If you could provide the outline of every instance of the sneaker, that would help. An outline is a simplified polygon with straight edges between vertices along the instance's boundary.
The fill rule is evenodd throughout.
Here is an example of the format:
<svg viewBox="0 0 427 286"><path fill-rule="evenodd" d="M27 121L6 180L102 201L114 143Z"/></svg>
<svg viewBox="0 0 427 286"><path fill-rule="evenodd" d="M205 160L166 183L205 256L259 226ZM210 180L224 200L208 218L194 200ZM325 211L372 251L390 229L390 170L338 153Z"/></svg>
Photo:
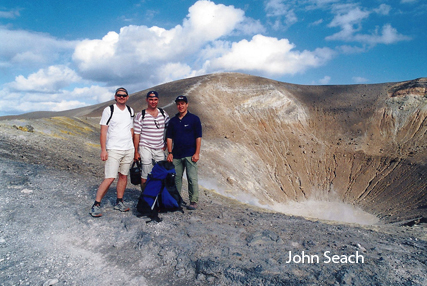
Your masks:
<svg viewBox="0 0 427 286"><path fill-rule="evenodd" d="M192 201L188 207L187 205L187 209L190 210L196 210L197 208L197 203L193 202Z"/></svg>
<svg viewBox="0 0 427 286"><path fill-rule="evenodd" d="M122 201L118 203L114 206L115 211L116 210L118 210L122 212L126 212L130 210L130 208L126 207Z"/></svg>
<svg viewBox="0 0 427 286"><path fill-rule="evenodd" d="M101 211L101 207L98 205L93 205L91 208L90 212L88 213L93 217L101 217L102 215Z"/></svg>

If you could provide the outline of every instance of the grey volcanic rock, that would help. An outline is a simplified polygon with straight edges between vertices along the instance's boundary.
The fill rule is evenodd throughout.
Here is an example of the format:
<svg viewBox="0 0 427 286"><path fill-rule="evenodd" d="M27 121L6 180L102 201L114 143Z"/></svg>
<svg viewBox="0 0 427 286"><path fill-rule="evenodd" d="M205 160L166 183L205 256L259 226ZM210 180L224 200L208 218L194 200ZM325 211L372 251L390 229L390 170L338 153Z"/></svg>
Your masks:
<svg viewBox="0 0 427 286"><path fill-rule="evenodd" d="M108 193L103 206L104 216L96 220L89 216L88 211L103 175L103 165L99 158L99 115L108 103L56 113L37 113L1 118L0 125L0 285L190 285L336 285L341 284L364 285L422 285L427 283L427 267L425 222L427 209L426 188L426 79L397 83L343 86L308 86L294 85L241 74L227 73L193 78L153 87L161 94L161 102L170 114L175 114L174 97L185 93L190 99L190 110L201 117L204 130L200 174L202 189L200 208L196 211L163 214L163 223L145 224L146 219L137 217L136 203L140 193L138 187L129 184L124 198L133 209L128 213L116 213L112 207L115 195L114 186ZM362 210L380 219L376 225L363 225L318 220L318 211L336 211L345 222L343 206L353 207L355 212ZM131 95L128 103L137 111L145 106L145 90ZM337 260L329 261L331 255L338 255ZM289 252L296 256L289 263ZM290 216L283 213L294 213L302 216Z"/></svg>
<svg viewBox="0 0 427 286"><path fill-rule="evenodd" d="M113 210L115 195L113 188L109 192L103 202L103 217L96 219L89 216L88 212L101 177L37 165L13 161L1 158L0 163L1 183L0 214L0 285L41 285L50 281L59 281L55 285L275 285L425 285L427 278L426 272L427 248L425 229L420 225L401 227L393 225L362 227L357 225L331 224L264 211L220 196L210 190L202 190L200 208L196 211L161 214L163 222L146 224L147 219L137 217L136 204L140 189L129 184L124 200L133 208L130 213L120 213ZM296 257L289 263L289 250L294 255L310 255L303 262ZM339 255L340 260L333 262L329 261L332 255Z"/></svg>

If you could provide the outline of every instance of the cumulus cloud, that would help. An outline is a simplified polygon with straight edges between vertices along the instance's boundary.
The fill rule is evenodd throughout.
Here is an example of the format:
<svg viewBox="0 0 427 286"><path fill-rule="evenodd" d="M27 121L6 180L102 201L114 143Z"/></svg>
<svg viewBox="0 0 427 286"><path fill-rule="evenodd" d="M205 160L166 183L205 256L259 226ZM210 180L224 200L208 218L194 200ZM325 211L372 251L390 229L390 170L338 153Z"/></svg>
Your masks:
<svg viewBox="0 0 427 286"><path fill-rule="evenodd" d="M0 92L2 96L0 100L0 113L5 114L13 114L40 110L53 111L58 111L67 110L107 101L113 99L114 95L114 88L108 88L93 85L89 87L75 88L71 90L60 89L55 92L51 93L28 91L15 91L6 86Z"/></svg>
<svg viewBox="0 0 427 286"><path fill-rule="evenodd" d="M76 100L72 101L63 100L59 102L47 101L33 101L26 99L24 101L20 100L18 101L14 100L14 105L10 106L10 101L7 101L1 98L0 103L0 113L7 115L11 114L24 113L43 110L44 111L61 111L76 108L82 107L86 105L85 103Z"/></svg>
<svg viewBox="0 0 427 286"><path fill-rule="evenodd" d="M139 78L146 84L162 82L171 75L170 70L171 65L181 66L172 73L178 78L183 78L195 74L184 62L191 61L196 52L209 43L234 33L252 33L260 31L262 27L259 22L246 18L242 10L209 1L199 1L189 8L189 12L182 25L178 25L169 30L159 27L136 26L132 25L121 28L119 33L110 32L100 40L83 40L76 47L73 57L84 77L93 80L103 80L111 83L118 79L132 82ZM161 70L166 72L165 77L162 76Z"/></svg>
<svg viewBox="0 0 427 286"><path fill-rule="evenodd" d="M76 45L76 41L71 41L59 40L47 34L20 30L12 30L0 25L0 38L2 42L0 46L0 65L8 67L27 67L38 66L41 64L49 64L58 60L63 53L71 53Z"/></svg>
<svg viewBox="0 0 427 286"><path fill-rule="evenodd" d="M72 70L66 66L51 66L46 69L41 69L37 72L30 75L26 78L24 76L20 75L16 77L14 82L7 84L10 89L16 91L32 91L36 92L49 93L57 91L57 90L68 86L72 83L80 81L81 77L76 74L74 70Z"/></svg>
<svg viewBox="0 0 427 286"><path fill-rule="evenodd" d="M259 20L247 17L242 9L205 0L199 0L192 5L182 23L171 28L130 25L122 27L119 31L110 31L100 38L69 41L58 39L47 34L20 30L12 30L7 27L0 26L0 69L9 71L13 69L17 72L7 80L0 92L21 100L14 108L20 107L24 111L28 111L28 106L24 106L24 99L40 108L44 107L48 110L57 110L102 102L112 98L112 86L124 85L130 90L140 90L157 84L207 73L222 71L239 71L257 75L277 77L302 73L306 70L324 65L338 54L354 54L368 51L378 44L389 44L411 39L399 33L391 24L382 23L372 29L363 26L372 15L390 15L391 6L384 4L368 9L353 1L325 0L265 0L264 5L268 24L277 29L285 29L298 22L301 11L310 12L320 8L323 13L332 13L332 18L308 18L308 25L320 31L325 25L337 32L325 38L330 41L341 41L345 44L334 48L300 49L288 39L266 35L266 29ZM19 17L19 11L17 10L0 13L0 17ZM328 75L316 83L328 84L331 79ZM5 102L0 102L0 110L8 110L4 106ZM29 67L31 71L24 75L23 70ZM31 46L27 43L38 43ZM158 12L146 11L152 14Z"/></svg>
<svg viewBox="0 0 427 286"><path fill-rule="evenodd" d="M248 70L261 72L270 75L276 75L293 74L305 71L308 67L316 67L323 64L334 56L334 52L329 48L317 49L313 52L305 50L301 52L294 50L295 45L290 43L288 39L279 39L256 34L251 41L244 40L232 44L228 51L224 52L224 54L210 61L209 69L214 70L222 70L235 71Z"/></svg>
<svg viewBox="0 0 427 286"><path fill-rule="evenodd" d="M346 4L344 5L336 5L334 8L335 16L328 26L331 27L339 27L341 30L333 35L326 37L326 40L338 40L348 42L357 42L370 45L385 44L391 44L402 41L410 40L412 38L401 34L394 28L390 24L386 24L380 29L377 27L374 31L369 34L362 33L362 22L369 17L372 12L365 9L362 9L354 4ZM374 12L384 15L388 14L391 9L389 5L381 4L378 9L373 9Z"/></svg>
<svg viewBox="0 0 427 286"><path fill-rule="evenodd" d="M0 113L11 114L34 111L36 110L59 111L80 107L110 100L114 97L114 87L102 87L97 85L93 85L88 87L71 87L85 82L75 71L64 65L56 65L43 69L31 74L27 78L21 75L17 76L13 82L6 83L0 91L2 95L0 102Z"/></svg>

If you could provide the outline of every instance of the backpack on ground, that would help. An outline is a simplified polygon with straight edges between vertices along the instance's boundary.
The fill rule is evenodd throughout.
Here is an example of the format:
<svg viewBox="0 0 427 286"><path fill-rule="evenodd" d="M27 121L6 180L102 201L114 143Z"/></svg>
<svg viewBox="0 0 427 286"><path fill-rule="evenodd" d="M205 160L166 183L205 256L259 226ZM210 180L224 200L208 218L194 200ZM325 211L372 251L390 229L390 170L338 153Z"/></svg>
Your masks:
<svg viewBox="0 0 427 286"><path fill-rule="evenodd" d="M153 221L160 222L161 220L158 215L159 212L178 211L184 212L182 207L183 201L175 185L175 180L176 172L173 163L166 161L159 161L153 168L151 172L148 176L145 188L138 201L137 210L142 216L146 216L152 219L146 223Z"/></svg>

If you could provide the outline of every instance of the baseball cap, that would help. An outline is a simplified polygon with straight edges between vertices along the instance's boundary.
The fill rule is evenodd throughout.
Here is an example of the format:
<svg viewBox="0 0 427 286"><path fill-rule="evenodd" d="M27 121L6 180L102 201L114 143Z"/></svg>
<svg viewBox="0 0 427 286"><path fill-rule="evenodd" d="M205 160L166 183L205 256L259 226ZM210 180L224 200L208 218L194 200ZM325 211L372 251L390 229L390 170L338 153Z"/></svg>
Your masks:
<svg viewBox="0 0 427 286"><path fill-rule="evenodd" d="M187 97L183 95L178 96L175 100L175 102L181 101L185 101L183 102L188 103Z"/></svg>
<svg viewBox="0 0 427 286"><path fill-rule="evenodd" d="M121 91L125 92L127 96L128 94L127 90L123 87L120 87L116 89L115 94L116 96L118 92Z"/></svg>
<svg viewBox="0 0 427 286"><path fill-rule="evenodd" d="M159 96L157 92L153 90L154 91L149 91L147 94L147 98L150 97L155 97L159 98Z"/></svg>

